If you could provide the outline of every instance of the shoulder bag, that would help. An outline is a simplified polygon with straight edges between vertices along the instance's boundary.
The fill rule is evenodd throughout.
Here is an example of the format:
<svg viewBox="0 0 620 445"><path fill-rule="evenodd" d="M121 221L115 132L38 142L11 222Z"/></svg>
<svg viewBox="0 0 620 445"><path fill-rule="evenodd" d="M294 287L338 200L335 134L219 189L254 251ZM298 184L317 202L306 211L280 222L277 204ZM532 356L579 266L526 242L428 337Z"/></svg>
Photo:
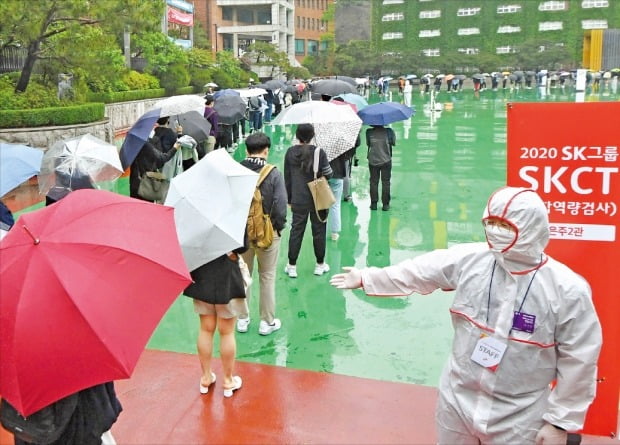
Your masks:
<svg viewBox="0 0 620 445"><path fill-rule="evenodd" d="M150 201L156 201L161 203L165 200L168 190L170 182L169 181L164 174L159 171L147 171L141 176L138 191L138 195L144 199Z"/></svg>
<svg viewBox="0 0 620 445"><path fill-rule="evenodd" d="M307 183L313 199L316 213L318 218L321 222L325 222L327 220L327 216L323 220L317 211L329 209L336 201L336 199L325 177L323 176L317 177L319 165L320 148L316 147L314 151L314 156L313 169L314 179Z"/></svg>

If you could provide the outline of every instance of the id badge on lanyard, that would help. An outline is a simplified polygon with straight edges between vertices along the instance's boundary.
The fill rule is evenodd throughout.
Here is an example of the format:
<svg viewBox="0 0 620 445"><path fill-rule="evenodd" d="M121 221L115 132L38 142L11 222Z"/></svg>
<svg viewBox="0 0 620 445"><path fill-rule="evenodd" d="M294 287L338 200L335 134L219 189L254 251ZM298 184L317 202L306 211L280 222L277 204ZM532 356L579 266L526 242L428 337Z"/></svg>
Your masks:
<svg viewBox="0 0 620 445"><path fill-rule="evenodd" d="M495 338L482 334L480 338L477 342L471 356L471 360L493 372L496 371L502 359L508 344Z"/></svg>

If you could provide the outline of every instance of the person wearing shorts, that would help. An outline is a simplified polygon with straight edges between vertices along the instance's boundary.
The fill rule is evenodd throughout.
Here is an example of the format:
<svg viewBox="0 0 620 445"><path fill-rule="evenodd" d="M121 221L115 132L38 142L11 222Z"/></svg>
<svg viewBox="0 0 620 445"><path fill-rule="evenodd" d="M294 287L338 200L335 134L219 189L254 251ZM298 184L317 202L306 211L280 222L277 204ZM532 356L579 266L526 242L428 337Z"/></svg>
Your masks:
<svg viewBox="0 0 620 445"><path fill-rule="evenodd" d="M202 371L199 388L201 394L208 394L210 387L216 382L216 375L213 371L212 366L213 339L216 327L220 335L220 357L223 374L223 392L225 397L231 397L234 391L242 387L242 378L234 374L234 368L236 351L235 328L237 316L245 310L245 286L239 263L240 254L247 250L245 246L216 258L192 271L191 275L194 282L184 290L185 295L193 299L195 312L199 315L200 325L197 341L197 349Z"/></svg>

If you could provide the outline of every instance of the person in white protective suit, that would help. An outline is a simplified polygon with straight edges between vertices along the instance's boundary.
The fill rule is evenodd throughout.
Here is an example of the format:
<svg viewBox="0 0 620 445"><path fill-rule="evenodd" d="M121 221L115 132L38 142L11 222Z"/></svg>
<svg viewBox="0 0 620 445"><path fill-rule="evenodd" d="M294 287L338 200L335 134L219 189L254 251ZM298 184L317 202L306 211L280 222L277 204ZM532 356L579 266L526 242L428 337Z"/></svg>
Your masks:
<svg viewBox="0 0 620 445"><path fill-rule="evenodd" d="M456 290L450 312L455 332L452 351L441 378L436 420L439 444L566 444L567 433L582 429L587 410L595 395L597 364L602 338L600 324L591 300L589 283L566 266L543 253L550 237L547 209L539 196L531 189L504 187L494 192L489 199L482 219L488 243L467 243L433 251L385 268L344 268L346 272L332 276L331 285L343 289L363 288L367 295L384 296L407 295L413 293L427 294L437 289Z"/></svg>

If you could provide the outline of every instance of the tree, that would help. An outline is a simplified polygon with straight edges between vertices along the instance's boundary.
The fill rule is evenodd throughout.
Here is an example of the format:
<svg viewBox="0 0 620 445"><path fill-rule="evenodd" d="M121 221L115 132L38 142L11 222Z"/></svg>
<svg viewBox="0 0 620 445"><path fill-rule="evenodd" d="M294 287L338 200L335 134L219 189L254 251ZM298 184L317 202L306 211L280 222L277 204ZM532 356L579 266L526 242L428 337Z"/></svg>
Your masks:
<svg viewBox="0 0 620 445"><path fill-rule="evenodd" d="M278 51L277 47L269 42L257 40L257 41L249 45L243 57L245 62L250 65L269 66L271 67L271 77L273 77L279 73L288 72L290 68L290 64L286 53L282 51Z"/></svg>
<svg viewBox="0 0 620 445"><path fill-rule="evenodd" d="M57 57L59 47L53 44L54 40L65 35L75 37L64 41L70 45L79 45L73 42L85 31L86 27L98 26L120 39L123 30L128 26L143 31L156 25L163 12L164 2L145 2L141 0L107 0L103 1L81 0L40 0L34 1L12 0L1 0L0 5L0 16L2 20L0 27L0 48L9 45L21 46L27 48L27 56L19 79L15 87L16 92L23 92L27 88L36 63L40 59L52 59ZM91 53L87 56L97 58L98 54ZM69 53L71 48L63 48Z"/></svg>

